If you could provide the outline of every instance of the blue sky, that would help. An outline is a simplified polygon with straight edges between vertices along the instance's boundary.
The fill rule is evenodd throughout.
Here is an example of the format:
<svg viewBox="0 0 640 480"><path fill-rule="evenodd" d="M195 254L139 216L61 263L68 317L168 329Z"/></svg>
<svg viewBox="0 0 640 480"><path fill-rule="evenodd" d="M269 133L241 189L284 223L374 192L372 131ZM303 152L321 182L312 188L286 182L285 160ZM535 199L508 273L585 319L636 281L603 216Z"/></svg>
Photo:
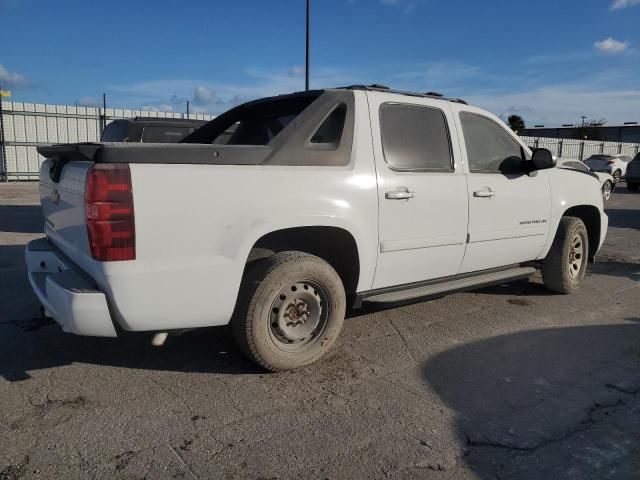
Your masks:
<svg viewBox="0 0 640 480"><path fill-rule="evenodd" d="M312 0L312 88L374 82L401 89L436 91L458 96L502 116L518 113L529 123L552 125L576 122L581 115L615 122L640 121L640 0ZM192 111L219 113L246 99L304 89L304 0L181 0L118 0L102 1L0 0L0 84L13 91L12 101L91 105L106 91L110 106L182 111L190 99Z"/></svg>

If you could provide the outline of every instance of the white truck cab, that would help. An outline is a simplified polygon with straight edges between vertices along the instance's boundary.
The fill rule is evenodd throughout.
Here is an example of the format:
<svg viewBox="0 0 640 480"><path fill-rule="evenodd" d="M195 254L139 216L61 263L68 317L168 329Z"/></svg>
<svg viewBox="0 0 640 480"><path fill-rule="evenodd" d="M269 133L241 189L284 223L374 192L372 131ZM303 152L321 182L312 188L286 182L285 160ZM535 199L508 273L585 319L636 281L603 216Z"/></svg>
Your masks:
<svg viewBox="0 0 640 480"><path fill-rule="evenodd" d="M250 358L271 371L294 368L314 362L330 348L341 328L348 301L356 307L366 302L395 304L527 277L541 268L545 284L550 290L567 294L579 287L589 260L593 260L608 230L598 179L589 173L555 168L551 154L542 148L532 152L498 117L460 101L430 94L393 91L381 86L355 86L346 88L303 92L253 101L226 112L176 144L82 144L41 147L39 151L49 158L41 167L40 186L46 237L28 244L26 254L30 281L46 312L68 332L87 335L117 336L126 331L169 332L231 323L239 345Z"/></svg>

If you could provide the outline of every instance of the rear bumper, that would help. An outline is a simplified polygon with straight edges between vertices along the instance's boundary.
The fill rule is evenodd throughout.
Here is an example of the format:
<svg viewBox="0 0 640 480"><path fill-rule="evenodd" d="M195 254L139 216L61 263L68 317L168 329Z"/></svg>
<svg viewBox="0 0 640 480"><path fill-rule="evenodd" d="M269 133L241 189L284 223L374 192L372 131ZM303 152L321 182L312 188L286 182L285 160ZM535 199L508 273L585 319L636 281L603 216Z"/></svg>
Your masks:
<svg viewBox="0 0 640 480"><path fill-rule="evenodd" d="M98 290L59 253L54 249L46 238L41 238L28 243L25 250L25 256L28 272L28 277L32 288L45 310L45 314L51 317L59 324L65 332L89 336L118 337L110 314L105 294Z"/></svg>

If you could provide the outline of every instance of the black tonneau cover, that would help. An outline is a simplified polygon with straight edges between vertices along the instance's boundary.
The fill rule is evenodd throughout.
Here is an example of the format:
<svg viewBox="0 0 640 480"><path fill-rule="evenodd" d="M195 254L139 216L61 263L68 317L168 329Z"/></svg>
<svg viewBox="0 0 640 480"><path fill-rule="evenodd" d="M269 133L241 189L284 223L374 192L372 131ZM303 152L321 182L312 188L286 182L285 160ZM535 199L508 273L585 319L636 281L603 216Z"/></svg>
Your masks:
<svg viewBox="0 0 640 480"><path fill-rule="evenodd" d="M150 143L105 143L87 143L65 144L37 147L38 153L53 160L50 176L54 182L58 182L63 168L66 163L73 161L91 161L95 163L133 163L156 164L197 164L220 165L257 165L263 163L273 150L270 146L225 145Z"/></svg>
<svg viewBox="0 0 640 480"><path fill-rule="evenodd" d="M38 147L37 151L45 157L67 161L92 161L96 163L144 163L167 164L196 164L257 165L264 161L273 149L268 146L199 144L141 143L101 142L95 143L64 144Z"/></svg>

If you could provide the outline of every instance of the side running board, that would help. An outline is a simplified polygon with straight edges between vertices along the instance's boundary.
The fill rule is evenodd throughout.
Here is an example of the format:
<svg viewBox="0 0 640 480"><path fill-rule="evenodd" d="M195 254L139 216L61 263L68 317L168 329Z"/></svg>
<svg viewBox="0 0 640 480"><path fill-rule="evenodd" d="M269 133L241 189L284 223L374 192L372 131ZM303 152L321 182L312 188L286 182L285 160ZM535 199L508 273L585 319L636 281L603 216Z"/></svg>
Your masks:
<svg viewBox="0 0 640 480"><path fill-rule="evenodd" d="M535 267L519 267L506 270L489 272L442 281L436 281L418 286L414 284L405 289L379 293L373 292L370 296L365 294L361 301L380 303L395 303L417 298L441 296L445 294L460 292L498 284L508 281L527 278L536 272Z"/></svg>

